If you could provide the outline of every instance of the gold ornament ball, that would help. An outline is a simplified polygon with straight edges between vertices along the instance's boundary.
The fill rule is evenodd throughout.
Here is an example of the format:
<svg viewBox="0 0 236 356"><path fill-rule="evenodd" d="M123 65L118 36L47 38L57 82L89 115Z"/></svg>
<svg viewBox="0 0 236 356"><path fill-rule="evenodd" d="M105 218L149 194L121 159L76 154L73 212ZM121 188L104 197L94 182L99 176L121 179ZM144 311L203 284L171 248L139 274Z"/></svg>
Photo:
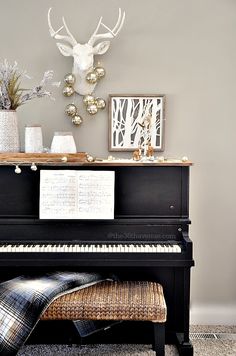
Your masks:
<svg viewBox="0 0 236 356"><path fill-rule="evenodd" d="M100 98L96 98L95 101L95 103L98 109L104 109L106 107L106 103L104 99Z"/></svg>
<svg viewBox="0 0 236 356"><path fill-rule="evenodd" d="M73 104L68 104L65 109L65 112L68 116L73 117L76 115L77 111L77 107Z"/></svg>
<svg viewBox="0 0 236 356"><path fill-rule="evenodd" d="M73 95L74 93L74 89L73 88L69 86L65 86L63 89L63 95L67 97L69 97Z"/></svg>
<svg viewBox="0 0 236 356"><path fill-rule="evenodd" d="M89 95L85 95L83 98L83 101L86 106L93 104L94 104L95 99L94 98L92 95L88 94Z"/></svg>
<svg viewBox="0 0 236 356"><path fill-rule="evenodd" d="M65 75L64 80L65 83L70 86L74 85L75 81L75 76L71 73L69 73Z"/></svg>
<svg viewBox="0 0 236 356"><path fill-rule="evenodd" d="M100 79L105 76L106 73L104 68L99 66L98 66L96 67L95 67L94 71L99 79Z"/></svg>
<svg viewBox="0 0 236 356"><path fill-rule="evenodd" d="M83 119L80 115L76 114L72 119L72 123L76 125L81 125L83 121Z"/></svg>
<svg viewBox="0 0 236 356"><path fill-rule="evenodd" d="M95 104L91 104L87 106L87 110L89 113L89 114L93 115L97 113L98 109L96 105Z"/></svg>
<svg viewBox="0 0 236 356"><path fill-rule="evenodd" d="M98 77L96 73L94 72L89 72L86 77L87 82L91 84L95 84L98 80Z"/></svg>

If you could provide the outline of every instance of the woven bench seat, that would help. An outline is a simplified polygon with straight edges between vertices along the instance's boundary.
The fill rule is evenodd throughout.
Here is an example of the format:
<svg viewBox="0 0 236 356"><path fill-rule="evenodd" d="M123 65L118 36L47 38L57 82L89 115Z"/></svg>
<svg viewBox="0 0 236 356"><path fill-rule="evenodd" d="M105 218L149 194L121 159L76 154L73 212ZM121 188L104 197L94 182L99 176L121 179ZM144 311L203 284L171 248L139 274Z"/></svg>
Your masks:
<svg viewBox="0 0 236 356"><path fill-rule="evenodd" d="M125 320L150 321L154 323L154 348L158 356L164 356L165 330L165 324L167 312L162 286L156 282L140 281L105 281L59 297L50 305L41 317L42 320Z"/></svg>

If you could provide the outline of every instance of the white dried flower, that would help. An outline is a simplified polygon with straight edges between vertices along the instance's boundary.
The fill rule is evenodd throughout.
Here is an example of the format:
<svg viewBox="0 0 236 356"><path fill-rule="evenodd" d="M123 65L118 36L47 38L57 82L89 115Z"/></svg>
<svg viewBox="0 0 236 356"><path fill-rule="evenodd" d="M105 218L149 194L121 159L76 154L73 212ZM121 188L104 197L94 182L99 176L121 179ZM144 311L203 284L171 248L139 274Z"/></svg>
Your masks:
<svg viewBox="0 0 236 356"><path fill-rule="evenodd" d="M20 87L20 82L22 78L31 79L29 75L24 71L19 70L17 62L14 62L14 64L10 64L6 59L2 62L0 62L0 110L14 110L18 107L35 98L50 97L52 93L45 89L48 84L55 85L54 83L50 83L53 77L53 71L51 70L46 71L39 85L31 89L24 89Z"/></svg>

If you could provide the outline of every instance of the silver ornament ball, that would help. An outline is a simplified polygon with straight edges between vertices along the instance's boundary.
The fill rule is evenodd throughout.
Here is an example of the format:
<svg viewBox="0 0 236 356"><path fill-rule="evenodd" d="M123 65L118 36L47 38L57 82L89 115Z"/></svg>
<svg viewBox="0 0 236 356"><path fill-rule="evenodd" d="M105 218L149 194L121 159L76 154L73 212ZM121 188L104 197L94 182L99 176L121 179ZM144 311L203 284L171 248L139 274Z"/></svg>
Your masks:
<svg viewBox="0 0 236 356"><path fill-rule="evenodd" d="M87 82L91 84L95 84L98 80L98 77L96 73L94 72L89 72L86 77Z"/></svg>
<svg viewBox="0 0 236 356"><path fill-rule="evenodd" d="M73 104L68 104L65 109L65 112L68 116L73 117L76 115L77 111L77 107Z"/></svg>
<svg viewBox="0 0 236 356"><path fill-rule="evenodd" d="M70 86L74 85L75 81L75 76L71 73L69 73L65 75L64 80L65 83Z"/></svg>
<svg viewBox="0 0 236 356"><path fill-rule="evenodd" d="M72 119L72 123L76 125L81 125L83 121L83 119L80 115L76 114Z"/></svg>
<svg viewBox="0 0 236 356"><path fill-rule="evenodd" d="M86 106L93 104L94 104L95 99L94 98L92 95L88 94L83 97L83 101Z"/></svg>
<svg viewBox="0 0 236 356"><path fill-rule="evenodd" d="M104 99L100 98L96 98L95 101L95 103L98 109L104 109L106 107L106 103Z"/></svg>
<svg viewBox="0 0 236 356"><path fill-rule="evenodd" d="M69 97L73 95L74 93L74 89L73 88L69 86L65 86L63 89L63 95L67 97Z"/></svg>
<svg viewBox="0 0 236 356"><path fill-rule="evenodd" d="M88 105L87 108L88 113L92 115L96 114L98 110L97 106L94 104L90 104L92 105Z"/></svg>
<svg viewBox="0 0 236 356"><path fill-rule="evenodd" d="M98 66L96 67L95 67L94 71L99 79L103 78L104 77L106 73L104 68L99 66Z"/></svg>

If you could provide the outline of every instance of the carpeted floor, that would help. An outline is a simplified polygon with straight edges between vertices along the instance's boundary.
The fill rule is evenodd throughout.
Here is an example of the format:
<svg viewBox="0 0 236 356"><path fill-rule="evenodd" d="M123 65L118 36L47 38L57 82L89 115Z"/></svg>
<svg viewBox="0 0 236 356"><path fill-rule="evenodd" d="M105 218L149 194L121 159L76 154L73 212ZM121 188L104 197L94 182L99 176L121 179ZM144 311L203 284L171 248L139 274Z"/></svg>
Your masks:
<svg viewBox="0 0 236 356"><path fill-rule="evenodd" d="M55 345L27 345L22 348L17 355L20 356L31 356L35 355L40 356L78 356L82 355L91 356L153 356L156 354L151 349L151 345L99 345L76 347L77 346ZM236 326L229 327L217 326L191 326L191 332L193 337L192 342L194 346L194 356L236 356ZM177 351L173 345L166 345L166 356L176 356L178 355ZM221 338L217 339L201 339L201 332L202 333L215 333ZM195 340L196 336L200 338Z"/></svg>

